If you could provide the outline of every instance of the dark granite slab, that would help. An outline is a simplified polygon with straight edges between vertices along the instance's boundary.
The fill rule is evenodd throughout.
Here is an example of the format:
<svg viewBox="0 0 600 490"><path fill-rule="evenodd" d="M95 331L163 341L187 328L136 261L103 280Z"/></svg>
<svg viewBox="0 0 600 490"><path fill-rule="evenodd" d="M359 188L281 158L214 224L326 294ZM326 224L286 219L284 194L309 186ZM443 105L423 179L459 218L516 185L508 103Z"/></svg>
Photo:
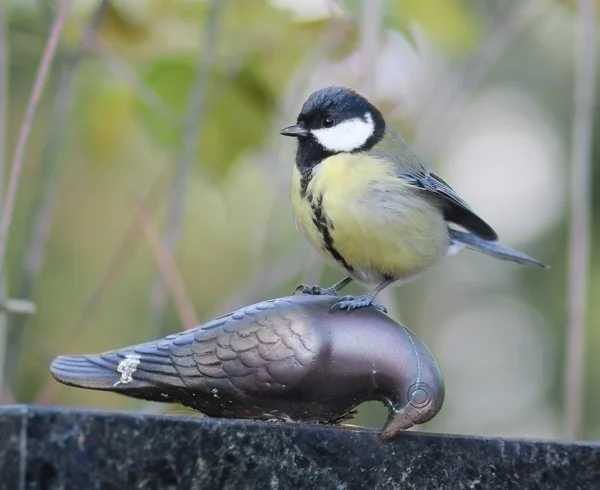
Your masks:
<svg viewBox="0 0 600 490"><path fill-rule="evenodd" d="M4 490L17 489L20 476L23 470L20 465L21 463L21 454L24 450L21 446L23 431L23 422L27 412L26 407L18 406L13 407L0 408L0 490Z"/></svg>
<svg viewBox="0 0 600 490"><path fill-rule="evenodd" d="M381 443L377 431L366 429L345 429L329 427L173 416L158 416L132 413L21 406L0 407L0 490L41 489L45 490L218 489L403 489L600 489L600 444L569 444L407 433L390 443Z"/></svg>

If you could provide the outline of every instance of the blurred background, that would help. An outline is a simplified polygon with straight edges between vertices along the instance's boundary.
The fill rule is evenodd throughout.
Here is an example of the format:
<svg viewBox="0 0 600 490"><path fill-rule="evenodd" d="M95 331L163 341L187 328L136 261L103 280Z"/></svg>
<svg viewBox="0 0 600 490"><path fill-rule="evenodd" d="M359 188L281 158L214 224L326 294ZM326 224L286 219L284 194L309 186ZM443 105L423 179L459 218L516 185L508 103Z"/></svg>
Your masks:
<svg viewBox="0 0 600 490"><path fill-rule="evenodd" d="M446 402L438 417L418 430L455 433L550 438L561 436L567 285L568 194L577 5L573 1L413 0L157 0L117 1L76 0L69 9L31 131L18 190L6 261L6 287L10 298L30 299L38 306L35 315L7 314L3 401L180 413L181 407L150 404L115 395L60 386L50 377L48 365L57 354L97 352L151 340L263 299L291 294L298 283L330 285L343 275L327 267L293 226L287 186L294 162L294 140L279 136L279 129L294 122L303 100L314 90L328 84L348 84L373 99L416 151L498 231L502 241L552 265L549 270L522 267L466 251L436 267L418 280L380 296L390 312L423 339L439 361L446 380ZM8 103L0 109L6 116L5 167L11 162L42 53L62 1L3 0L7 58ZM600 438L600 349L599 306L591 301L587 323L584 438ZM381 403L364 404L354 424L380 427L387 414ZM592 253L589 271L591 298L600 281L600 254ZM599 181L600 138L593 138L593 182ZM352 284L348 293L359 293L361 288ZM172 286L161 282L165 272Z"/></svg>

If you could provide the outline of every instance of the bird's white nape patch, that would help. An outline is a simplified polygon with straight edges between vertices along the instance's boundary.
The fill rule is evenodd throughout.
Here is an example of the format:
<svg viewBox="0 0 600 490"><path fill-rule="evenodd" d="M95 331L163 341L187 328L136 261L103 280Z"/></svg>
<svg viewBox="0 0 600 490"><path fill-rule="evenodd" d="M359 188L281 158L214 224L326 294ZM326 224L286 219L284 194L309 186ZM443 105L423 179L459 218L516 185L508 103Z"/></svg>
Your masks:
<svg viewBox="0 0 600 490"><path fill-rule="evenodd" d="M117 370L118 372L122 373L120 380L116 382L113 386L116 386L120 384L126 384L132 381L132 375L137 369L137 367L140 363L141 356L137 354L129 354L123 360L118 363Z"/></svg>
<svg viewBox="0 0 600 490"><path fill-rule="evenodd" d="M361 148L373 134L376 126L370 113L366 113L363 119L359 118L355 118L343 121L330 128L322 128L310 131L321 145L327 150L333 152L349 152Z"/></svg>

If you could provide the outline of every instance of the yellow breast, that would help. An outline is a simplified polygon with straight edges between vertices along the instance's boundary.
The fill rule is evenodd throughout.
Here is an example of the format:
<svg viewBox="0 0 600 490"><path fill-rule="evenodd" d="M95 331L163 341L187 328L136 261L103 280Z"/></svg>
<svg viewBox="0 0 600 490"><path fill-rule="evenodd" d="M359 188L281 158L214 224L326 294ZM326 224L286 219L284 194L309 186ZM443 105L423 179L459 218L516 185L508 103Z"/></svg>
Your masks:
<svg viewBox="0 0 600 490"><path fill-rule="evenodd" d="M386 162L365 155L361 156L340 154L328 158L315 167L303 198L301 194L301 175L295 168L291 188L291 199L297 226L313 246L322 252L329 261L344 269L349 265L352 270L346 271L357 281L369 283L379 282L385 278L404 279L419 273L445 255L449 243L446 224L440 210L419 191L409 186L393 174L393 168ZM329 237L323 237L323 229L316 224L315 210L320 208L328 226ZM331 247L342 257L343 262L330 251ZM326 238L332 242L329 247Z"/></svg>

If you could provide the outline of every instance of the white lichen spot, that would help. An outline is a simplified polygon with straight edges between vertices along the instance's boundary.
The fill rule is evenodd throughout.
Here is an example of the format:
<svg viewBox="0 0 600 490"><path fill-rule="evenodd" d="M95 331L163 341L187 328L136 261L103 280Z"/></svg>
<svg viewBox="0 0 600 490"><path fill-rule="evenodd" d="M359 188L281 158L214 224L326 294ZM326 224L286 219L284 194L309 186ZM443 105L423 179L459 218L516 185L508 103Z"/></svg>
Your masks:
<svg viewBox="0 0 600 490"><path fill-rule="evenodd" d="M121 373L121 378L112 386L116 386L120 384L126 384L132 381L132 374L136 371L137 367L140 363L141 356L137 354L129 354L124 359L120 361L117 367L117 371Z"/></svg>

